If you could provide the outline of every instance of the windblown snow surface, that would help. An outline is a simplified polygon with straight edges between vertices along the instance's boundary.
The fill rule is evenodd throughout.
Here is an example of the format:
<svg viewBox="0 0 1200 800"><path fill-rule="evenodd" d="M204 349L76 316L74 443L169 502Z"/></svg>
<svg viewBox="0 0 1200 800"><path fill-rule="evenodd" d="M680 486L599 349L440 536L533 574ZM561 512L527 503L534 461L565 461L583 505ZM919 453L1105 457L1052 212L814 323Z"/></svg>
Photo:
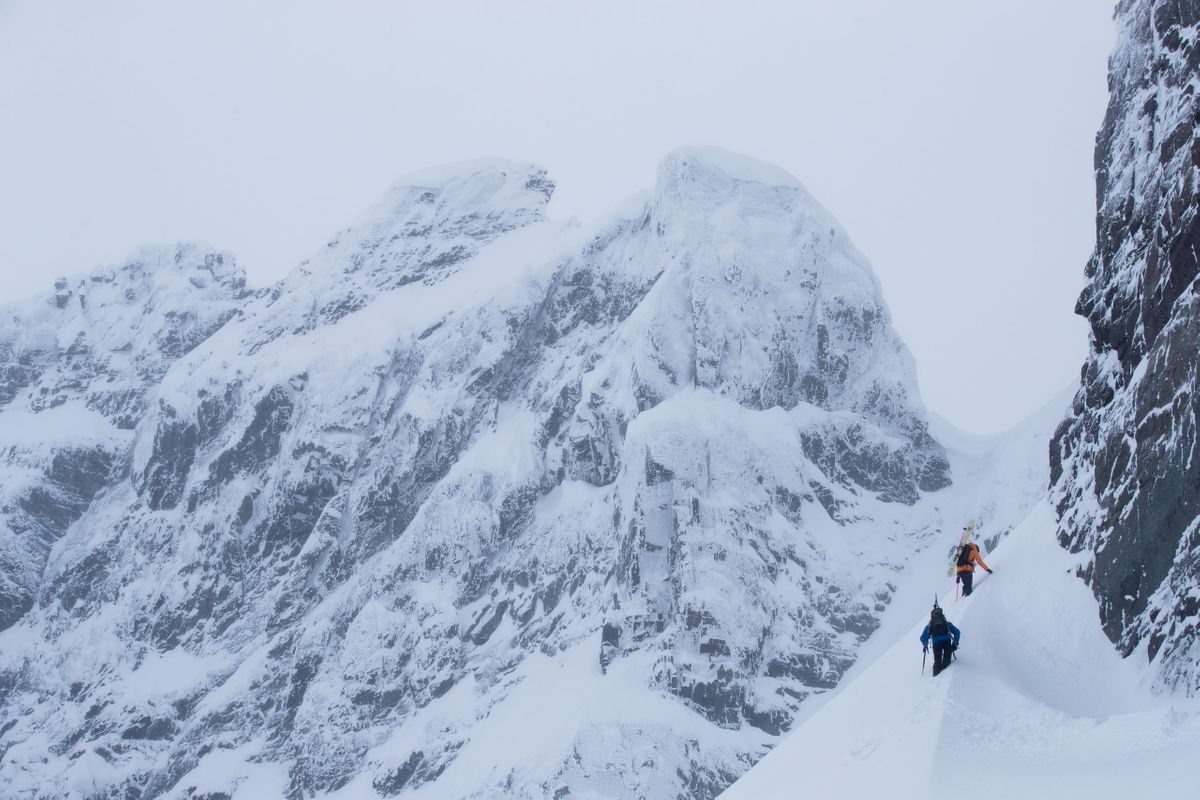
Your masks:
<svg viewBox="0 0 1200 800"><path fill-rule="evenodd" d="M986 559L994 575L978 572L973 596L958 599L943 553L955 547L957 532L944 531L945 550L932 545L917 562L875 636L837 689L815 704L778 747L720 796L722 800L768 800L799 797L844 797L929 798L946 791L965 791L972 798L1062 797L1123 800L1134 797L1194 797L1200 780L1200 705L1192 698L1152 693L1153 674L1139 662L1121 658L1096 622L1095 599L1075 575L1079 557L1058 547L1053 509L1043 497ZM960 503L994 498L992 513L1000 517L1027 506L1023 490L996 480L1000 477L1045 472L1043 448L1028 445L1041 440L1068 399L1064 396L1012 433L992 441L957 434L942 422L933 426L961 480L954 488ZM932 652L923 668L919 638L935 593L963 637L954 665L936 679L931 677Z"/></svg>

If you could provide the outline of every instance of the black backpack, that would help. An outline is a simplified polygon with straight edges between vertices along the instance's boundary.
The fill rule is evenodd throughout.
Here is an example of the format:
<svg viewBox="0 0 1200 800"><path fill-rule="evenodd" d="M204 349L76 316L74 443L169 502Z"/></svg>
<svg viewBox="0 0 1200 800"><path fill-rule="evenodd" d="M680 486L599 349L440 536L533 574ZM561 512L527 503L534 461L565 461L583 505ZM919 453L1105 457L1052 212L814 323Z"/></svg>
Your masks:
<svg viewBox="0 0 1200 800"><path fill-rule="evenodd" d="M949 631L948 624L940 607L935 607L931 613L929 625L929 635L933 637L948 635Z"/></svg>
<svg viewBox="0 0 1200 800"><path fill-rule="evenodd" d="M968 566L970 563L970 557L972 549L976 546L972 544L968 544L961 547L957 561L957 566Z"/></svg>

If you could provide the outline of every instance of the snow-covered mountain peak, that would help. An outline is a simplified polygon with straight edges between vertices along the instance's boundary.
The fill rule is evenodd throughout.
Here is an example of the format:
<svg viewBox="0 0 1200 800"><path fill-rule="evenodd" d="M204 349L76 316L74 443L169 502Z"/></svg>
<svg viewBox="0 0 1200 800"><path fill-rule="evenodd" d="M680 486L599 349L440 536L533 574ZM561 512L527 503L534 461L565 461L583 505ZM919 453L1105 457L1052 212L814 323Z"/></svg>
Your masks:
<svg viewBox="0 0 1200 800"><path fill-rule="evenodd" d="M749 183L791 188L803 188L799 180L789 173L775 165L744 155L713 146L686 146L675 149L661 160L658 170L658 183L662 191L689 185L713 188L732 182Z"/></svg>
<svg viewBox="0 0 1200 800"><path fill-rule="evenodd" d="M834 216L790 174L765 162L712 147L688 147L674 151L661 161L656 188L656 213L662 219L665 237L683 240L688 248L701 249L718 245L712 256L731 269L730 280L750 267L755 273L780 284L779 289L814 291L850 304L875 306L885 314L880 286L866 258L855 248Z"/></svg>
<svg viewBox="0 0 1200 800"><path fill-rule="evenodd" d="M0 404L7 402L49 370L56 371L63 356L70 358L74 374L66 379L71 393L89 397L90 404L100 402L96 394L80 393L79 374L82 358L90 361L89 375L104 377L106 393L128 389L118 383L126 379L157 381L172 361L189 352L233 315L236 306L251 298L243 273L232 256L197 242L182 242L175 245L143 246L120 265L100 268L87 275L56 279L54 289L24 302L0 306L0 364L6 357L14 362L0 380ZM27 396L34 408L60 403L67 396L43 384L42 389Z"/></svg>
<svg viewBox="0 0 1200 800"><path fill-rule="evenodd" d="M836 221L795 179L777 167L715 148L686 147L664 157L643 224L654 233L646 242L651 254L639 262L660 267L662 275L646 300L655 313L647 315L630 350L635 354L651 349L635 367L648 392L660 396L667 388L655 373L665 371L754 407L813 405L828 409L864 409L871 405L883 412L880 417L896 417L894 429L909 434L916 430L879 402L885 396L919 404L909 356L892 331L880 287L866 259L853 246ZM656 328L678 317L689 319L690 343L661 336Z"/></svg>
<svg viewBox="0 0 1200 800"><path fill-rule="evenodd" d="M555 186L541 167L527 162L488 159L454 164L410 174L393 185L377 203L270 290L263 309L251 309L267 340L276 339L291 318L304 313L309 328L327 325L355 313L391 290L414 283L431 286L457 274L488 245L509 233L521 230L545 231L550 236L562 226L546 224L545 209Z"/></svg>
<svg viewBox="0 0 1200 800"><path fill-rule="evenodd" d="M79 320L105 313L99 309L148 303L154 308L145 308L147 312L180 310L214 293L227 295L244 290L245 276L232 254L215 250L202 242L191 241L167 245L142 245L119 264L95 268L89 273L55 279L53 288L25 301L9 302L0 307L0 325L12 326L12 319L18 317L32 324L51 319L60 326L64 320Z"/></svg>
<svg viewBox="0 0 1200 800"><path fill-rule="evenodd" d="M929 532L918 506L950 481L945 452L929 435L911 365L868 266L827 213L796 183L757 163L717 151L689 149L668 156L651 200L589 227L560 225L543 216L551 185L536 165L489 161L407 178L360 220L273 287L244 297L223 325L167 368L129 433L112 440L82 488L79 514L48 532L52 563L24 565L24 603L9 639L28 643L0 663L0 699L42 709L6 731L4 742L56 741L53 768L31 749L8 748L14 786L67 786L66 765L92 756L111 767L99 784L141 787L144 796L232 793L249 776L269 772L274 794L360 797L426 791L440 797L711 796L743 770L792 719L805 698L828 690L851 663L895 591L894 576ZM675 727L639 713L620 720L596 704L563 719L557 704L545 710L547 729L559 731L533 761L505 765L501 720L550 673L557 689L595 685L625 708L665 708ZM164 663L188 666L146 689L140 675ZM39 675L16 679L28 648Z"/></svg>
<svg viewBox="0 0 1200 800"><path fill-rule="evenodd" d="M471 236L484 235L489 228L484 226L514 228L541 220L555 187L544 168L529 162L500 159L480 159L454 163L410 173L394 182L382 199L350 229L357 232L386 232L399 236L412 237L435 231L445 232L456 227Z"/></svg>
<svg viewBox="0 0 1200 800"><path fill-rule="evenodd" d="M545 172L544 168L530 161L498 157L481 157L449 162L415 169L400 175L392 181L391 187L395 189L406 187L417 187L438 190L452 183L463 181L482 174L532 175Z"/></svg>

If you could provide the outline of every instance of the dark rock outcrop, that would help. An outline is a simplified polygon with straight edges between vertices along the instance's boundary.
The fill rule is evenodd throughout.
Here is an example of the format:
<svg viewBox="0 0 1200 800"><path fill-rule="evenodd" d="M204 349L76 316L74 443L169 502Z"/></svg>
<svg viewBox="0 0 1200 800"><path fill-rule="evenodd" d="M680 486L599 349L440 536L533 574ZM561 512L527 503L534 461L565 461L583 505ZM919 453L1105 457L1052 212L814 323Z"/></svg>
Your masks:
<svg viewBox="0 0 1200 800"><path fill-rule="evenodd" d="M1091 324L1091 349L1069 417L1059 427L1050 446L1052 493L1058 509L1062 546L1089 556L1082 575L1097 596L1104 630L1125 655L1137 652L1154 663L1161 685L1200 691L1200 379L1200 102L1196 80L1200 72L1200 0L1125 0L1118 5L1119 40L1110 61L1110 105L1097 141L1097 244L1076 310Z"/></svg>

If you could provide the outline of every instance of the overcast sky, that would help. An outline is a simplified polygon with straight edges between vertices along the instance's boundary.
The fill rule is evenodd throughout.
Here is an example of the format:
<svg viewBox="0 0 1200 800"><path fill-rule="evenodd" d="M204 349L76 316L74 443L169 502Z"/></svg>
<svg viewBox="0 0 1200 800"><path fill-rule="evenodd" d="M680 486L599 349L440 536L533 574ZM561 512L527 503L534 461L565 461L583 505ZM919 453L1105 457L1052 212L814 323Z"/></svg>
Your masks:
<svg viewBox="0 0 1200 800"><path fill-rule="evenodd" d="M271 282L318 248L403 173L429 165L482 156L523 158L544 164L559 183L551 214L591 219L653 181L657 159L679 144L715 144L773 162L792 172L840 219L881 279L897 328L914 353L926 405L968 431L993 432L1013 425L1075 381L1086 349L1086 325L1072 314L1094 233L1093 141L1106 104L1106 59L1113 37L1110 0L780 0L776 2L332 2L76 3L0 0L0 301L47 289L54 277L119 261L140 243L200 239L235 253L255 284Z"/></svg>

